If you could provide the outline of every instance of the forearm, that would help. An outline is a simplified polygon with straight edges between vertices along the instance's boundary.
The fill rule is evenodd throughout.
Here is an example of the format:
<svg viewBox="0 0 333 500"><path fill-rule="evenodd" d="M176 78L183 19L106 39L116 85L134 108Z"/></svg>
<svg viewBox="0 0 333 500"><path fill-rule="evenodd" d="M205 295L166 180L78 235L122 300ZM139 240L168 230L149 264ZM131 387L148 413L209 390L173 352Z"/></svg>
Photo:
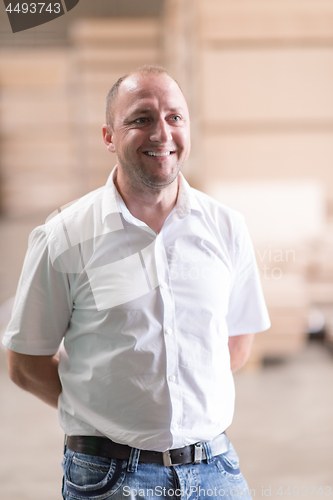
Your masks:
<svg viewBox="0 0 333 500"><path fill-rule="evenodd" d="M234 336L229 338L229 347L231 368L232 372L234 372L241 368L246 362L249 356L254 336L253 334L246 334L244 335L240 335Z"/></svg>
<svg viewBox="0 0 333 500"><path fill-rule="evenodd" d="M62 389L58 371L58 359L53 356L33 356L21 354L8 350L8 361L9 375L13 382L23 389L33 394L48 404L56 408L58 403L58 398Z"/></svg>

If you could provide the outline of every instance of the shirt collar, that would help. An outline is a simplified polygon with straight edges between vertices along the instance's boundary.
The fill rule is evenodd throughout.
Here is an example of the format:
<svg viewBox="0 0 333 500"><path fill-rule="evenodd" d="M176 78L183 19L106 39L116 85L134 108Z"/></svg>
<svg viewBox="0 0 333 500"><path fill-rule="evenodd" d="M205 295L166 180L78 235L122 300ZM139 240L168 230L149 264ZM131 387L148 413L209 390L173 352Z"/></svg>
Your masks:
<svg viewBox="0 0 333 500"><path fill-rule="evenodd" d="M177 201L175 206L175 210L180 218L183 218L187 216L192 212L198 212L203 215L203 211L192 189L181 173L179 173L179 187Z"/></svg>
<svg viewBox="0 0 333 500"><path fill-rule="evenodd" d="M117 166L115 166L107 180L103 194L102 205L102 222L104 222L108 214L115 213L121 213L127 220L132 219L134 219L120 195L114 183L114 174L115 176ZM184 218L189 215L191 212L203 214L202 209L190 186L181 173L179 173L179 189L176 204L172 212L176 212L180 219Z"/></svg>
<svg viewBox="0 0 333 500"><path fill-rule="evenodd" d="M114 177L116 170L117 166L115 166L109 176L104 189L102 201L102 222L104 223L105 219L109 214L114 213L122 213L122 208L120 205L119 201L120 196L118 192L114 183Z"/></svg>

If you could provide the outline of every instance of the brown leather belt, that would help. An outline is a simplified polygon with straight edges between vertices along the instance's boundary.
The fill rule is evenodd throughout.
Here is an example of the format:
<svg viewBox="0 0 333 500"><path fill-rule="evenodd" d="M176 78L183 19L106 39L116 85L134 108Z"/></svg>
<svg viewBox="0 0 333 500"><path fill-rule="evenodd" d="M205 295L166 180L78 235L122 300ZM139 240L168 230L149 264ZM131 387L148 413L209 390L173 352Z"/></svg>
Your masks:
<svg viewBox="0 0 333 500"><path fill-rule="evenodd" d="M100 456L106 458L111 458L125 460L129 459L132 447L116 443L106 437L88 436L66 436L65 445L72 451L89 455ZM140 450L140 454L139 461L149 463L155 463L167 466L186 464L192 463L196 464L207 458L203 442L199 442L182 448L168 450L163 452ZM213 456L228 452L229 440L224 433L217 436L213 441L209 442Z"/></svg>

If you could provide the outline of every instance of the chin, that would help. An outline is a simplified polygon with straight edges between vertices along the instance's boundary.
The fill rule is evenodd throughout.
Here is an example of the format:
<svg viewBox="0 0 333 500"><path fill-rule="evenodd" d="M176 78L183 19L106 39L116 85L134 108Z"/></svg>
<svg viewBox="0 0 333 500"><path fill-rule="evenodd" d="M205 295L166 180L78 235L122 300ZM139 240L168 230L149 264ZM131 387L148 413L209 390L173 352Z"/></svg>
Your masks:
<svg viewBox="0 0 333 500"><path fill-rule="evenodd" d="M178 170L175 174L163 177L161 176L151 177L153 176L147 177L144 178L143 181L146 185L150 187L161 188L165 187L173 183L177 178L179 172Z"/></svg>

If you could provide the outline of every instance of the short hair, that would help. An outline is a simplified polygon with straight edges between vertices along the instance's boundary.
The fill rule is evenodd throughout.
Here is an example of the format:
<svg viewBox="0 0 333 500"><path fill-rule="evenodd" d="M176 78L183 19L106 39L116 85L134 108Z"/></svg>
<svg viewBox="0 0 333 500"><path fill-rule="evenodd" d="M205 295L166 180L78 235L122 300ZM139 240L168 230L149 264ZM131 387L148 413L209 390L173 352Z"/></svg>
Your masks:
<svg viewBox="0 0 333 500"><path fill-rule="evenodd" d="M144 65L120 77L110 90L107 96L106 103L106 123L112 127L113 127L113 116L115 104L118 95L119 89L123 81L135 74L144 75L142 76L165 74L173 79L170 75L166 69L161 66L157 65ZM175 83L179 86L177 82Z"/></svg>

